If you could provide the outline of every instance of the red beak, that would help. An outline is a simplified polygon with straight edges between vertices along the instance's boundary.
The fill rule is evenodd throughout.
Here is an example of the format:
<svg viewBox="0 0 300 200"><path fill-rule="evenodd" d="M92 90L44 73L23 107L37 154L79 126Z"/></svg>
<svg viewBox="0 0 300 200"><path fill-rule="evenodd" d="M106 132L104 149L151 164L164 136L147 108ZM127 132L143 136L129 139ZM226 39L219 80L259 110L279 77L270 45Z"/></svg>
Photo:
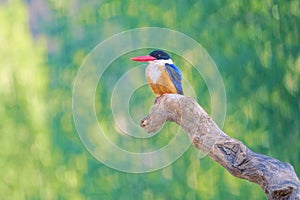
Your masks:
<svg viewBox="0 0 300 200"><path fill-rule="evenodd" d="M130 58L131 60L139 62L144 62L153 61L157 58L150 56L140 56L136 57Z"/></svg>

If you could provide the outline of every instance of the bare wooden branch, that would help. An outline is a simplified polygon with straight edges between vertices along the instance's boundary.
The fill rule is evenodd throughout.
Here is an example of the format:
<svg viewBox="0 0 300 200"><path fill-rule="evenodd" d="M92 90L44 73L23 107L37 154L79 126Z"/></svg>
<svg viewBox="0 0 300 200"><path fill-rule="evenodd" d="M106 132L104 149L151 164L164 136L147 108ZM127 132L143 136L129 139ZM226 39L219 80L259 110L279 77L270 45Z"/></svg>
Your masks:
<svg viewBox="0 0 300 200"><path fill-rule="evenodd" d="M253 152L241 142L226 135L207 114L201 106L192 98L174 94L166 94L156 100L155 104L151 111L141 122L141 126L149 133L158 131L163 126L166 121L172 121L177 123L186 131L196 148L206 153L210 157L228 170L232 175L259 184L267 195L268 199L296 199L300 200L300 182L292 166L288 164L267 156Z"/></svg>

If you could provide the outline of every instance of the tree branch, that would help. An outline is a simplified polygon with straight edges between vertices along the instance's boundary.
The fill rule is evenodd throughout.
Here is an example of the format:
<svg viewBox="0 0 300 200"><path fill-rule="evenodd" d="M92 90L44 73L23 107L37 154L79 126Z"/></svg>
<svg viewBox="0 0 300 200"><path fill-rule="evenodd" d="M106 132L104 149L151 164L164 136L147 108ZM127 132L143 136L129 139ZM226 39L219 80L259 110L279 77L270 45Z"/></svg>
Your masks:
<svg viewBox="0 0 300 200"><path fill-rule="evenodd" d="M234 176L259 184L267 195L268 199L296 199L300 200L300 182L292 166L288 164L267 156L253 152L241 142L226 135L199 105L193 98L175 94L166 94L157 99L154 106L151 111L141 122L141 126L149 133L158 131L163 126L166 121L171 121L175 122L179 125L186 131L195 147L202 151L229 171Z"/></svg>

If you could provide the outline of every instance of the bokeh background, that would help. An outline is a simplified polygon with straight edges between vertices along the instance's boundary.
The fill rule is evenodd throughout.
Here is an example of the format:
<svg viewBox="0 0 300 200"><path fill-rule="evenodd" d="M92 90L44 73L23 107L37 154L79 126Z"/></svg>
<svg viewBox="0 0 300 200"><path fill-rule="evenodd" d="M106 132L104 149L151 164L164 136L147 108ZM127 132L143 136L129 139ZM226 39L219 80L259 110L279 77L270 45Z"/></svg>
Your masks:
<svg viewBox="0 0 300 200"><path fill-rule="evenodd" d="M227 134L244 142L250 149L292 164L299 176L300 172L300 152L299 148L300 126L300 0L283 1L261 0L245 1L234 0L192 1L181 1L93 0L85 1L71 0L0 0L0 7L0 182L0 199L267 199L259 186L244 180L233 177L227 171L207 157L200 159L193 145L173 164L160 170L142 174L125 173L109 168L90 155L79 139L72 117L72 88L77 71L84 59L97 44L114 34L139 27L162 27L179 31L193 38L205 48L217 65L224 81L227 98L227 111L225 124L223 129ZM185 78L196 88L196 95L199 103L210 113L210 103L209 94L200 75L192 72L192 68L183 66L178 56L174 55L182 70ZM96 96L97 113L110 113L108 106L111 91L99 86ZM146 105L150 108L153 102L153 96L146 86L135 92L130 105ZM127 70L121 66L109 68L107 79L113 83ZM113 122L106 114L101 114L102 121L107 130L111 129ZM164 134L167 138L172 136L177 125L169 124ZM138 112L135 107L131 106L130 113ZM130 62L124 61L126 67L130 70ZM138 50L130 55L141 54Z"/></svg>

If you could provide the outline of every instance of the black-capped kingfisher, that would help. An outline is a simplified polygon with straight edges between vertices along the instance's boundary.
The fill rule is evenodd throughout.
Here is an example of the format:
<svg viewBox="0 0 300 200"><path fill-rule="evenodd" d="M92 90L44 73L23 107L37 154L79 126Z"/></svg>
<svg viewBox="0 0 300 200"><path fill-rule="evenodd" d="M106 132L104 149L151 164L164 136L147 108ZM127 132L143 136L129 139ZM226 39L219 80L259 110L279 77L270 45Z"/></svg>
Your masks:
<svg viewBox="0 0 300 200"><path fill-rule="evenodd" d="M149 55L145 56L139 56L130 59L139 62L150 62L146 69L146 77L149 85L153 92L156 97L160 97L162 95L167 93L172 94L179 94L183 95L183 91L181 82L182 80L182 74L178 67L174 64L170 56L165 52L161 50L154 50Z"/></svg>

